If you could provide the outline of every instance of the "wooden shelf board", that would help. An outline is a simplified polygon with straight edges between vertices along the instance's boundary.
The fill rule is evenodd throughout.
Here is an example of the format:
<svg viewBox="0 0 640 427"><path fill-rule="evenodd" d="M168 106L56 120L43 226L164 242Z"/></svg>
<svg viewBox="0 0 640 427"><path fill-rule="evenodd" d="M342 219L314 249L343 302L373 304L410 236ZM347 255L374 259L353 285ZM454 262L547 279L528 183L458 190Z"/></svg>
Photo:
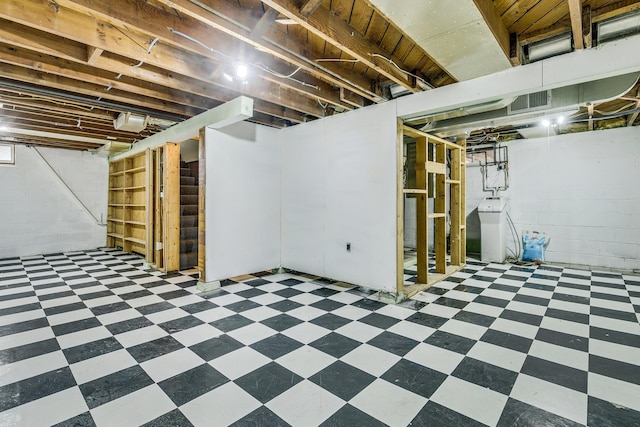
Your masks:
<svg viewBox="0 0 640 427"><path fill-rule="evenodd" d="M122 207L125 205L123 204L111 204L111 203L107 206L118 207Z"/></svg>
<svg viewBox="0 0 640 427"><path fill-rule="evenodd" d="M144 222L138 221L134 221L126 220L124 221L126 224L137 225L145 226L147 224Z"/></svg>
<svg viewBox="0 0 640 427"><path fill-rule="evenodd" d="M137 208L146 207L146 205L144 204L125 204L124 206L133 208Z"/></svg>
<svg viewBox="0 0 640 427"><path fill-rule="evenodd" d="M143 190L147 187L143 185L141 186L136 186L128 187L124 187L125 190Z"/></svg>
<svg viewBox="0 0 640 427"><path fill-rule="evenodd" d="M139 239L131 237L127 237L123 240L130 242L139 244L144 245L146 245L146 241L142 239Z"/></svg>
<svg viewBox="0 0 640 427"><path fill-rule="evenodd" d="M141 166L139 167L128 169L124 172L128 173L133 173L143 171L147 168L145 166Z"/></svg>
<svg viewBox="0 0 640 427"><path fill-rule="evenodd" d="M112 233L107 233L107 236L119 239L123 239L123 235L122 234Z"/></svg>
<svg viewBox="0 0 640 427"><path fill-rule="evenodd" d="M107 221L115 222L119 222L121 223L125 221L122 219L112 218L108 218Z"/></svg>

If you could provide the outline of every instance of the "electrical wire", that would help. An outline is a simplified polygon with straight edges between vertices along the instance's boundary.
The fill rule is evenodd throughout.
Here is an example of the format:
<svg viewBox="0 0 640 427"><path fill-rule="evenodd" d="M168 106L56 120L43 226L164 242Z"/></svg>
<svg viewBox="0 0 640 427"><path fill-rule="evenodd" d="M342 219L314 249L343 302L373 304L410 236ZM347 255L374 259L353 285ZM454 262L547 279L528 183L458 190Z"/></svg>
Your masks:
<svg viewBox="0 0 640 427"><path fill-rule="evenodd" d="M514 238L515 243L517 246L517 250L516 259L520 259L520 257L522 253L522 249L521 242L514 224L510 215L508 211L506 211L507 219L508 224L510 225L510 229Z"/></svg>
<svg viewBox="0 0 640 427"><path fill-rule="evenodd" d="M267 65L261 64L249 63L248 65L259 69L280 78L291 80L305 87L310 87L320 91L320 86L310 84L298 79L292 77L302 68L299 67L287 76L270 69ZM223 52L217 50L196 39L193 37L174 29L169 29L169 31L190 41L202 47L207 50L235 63L236 59Z"/></svg>
<svg viewBox="0 0 640 427"><path fill-rule="evenodd" d="M316 62L343 62L356 63L361 61L357 59L350 59L332 58L322 58L320 59L316 59Z"/></svg>
<svg viewBox="0 0 640 427"><path fill-rule="evenodd" d="M430 88L433 89L433 86L428 82L424 79L419 76L401 68L391 59L379 54L375 53L373 53L369 54L373 57L378 57L386 60L387 61L400 71L417 79L421 81Z"/></svg>

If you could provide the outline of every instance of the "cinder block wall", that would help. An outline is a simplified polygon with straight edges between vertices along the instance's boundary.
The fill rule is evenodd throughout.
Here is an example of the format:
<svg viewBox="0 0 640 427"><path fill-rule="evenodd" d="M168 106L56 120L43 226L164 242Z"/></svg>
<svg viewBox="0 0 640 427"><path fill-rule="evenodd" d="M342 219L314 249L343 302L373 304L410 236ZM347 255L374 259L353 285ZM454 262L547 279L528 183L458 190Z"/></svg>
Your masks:
<svg viewBox="0 0 640 427"><path fill-rule="evenodd" d="M511 185L505 194L509 199L510 213L519 234L523 230L545 231L552 239L546 254L547 261L631 270L640 269L640 162L640 127L630 127L509 142L509 166ZM479 167L467 167L467 212L471 216L481 200L491 194L483 193ZM468 219L468 239L479 239L479 223L473 227ZM510 240L509 247L515 247Z"/></svg>
<svg viewBox="0 0 640 427"><path fill-rule="evenodd" d="M23 145L16 145L16 161L14 166L0 166L0 258L87 249L104 246L106 237L106 228L98 225L84 210L33 149ZM101 215L106 223L107 209L108 164L106 159L87 152L46 148L37 148L99 220Z"/></svg>

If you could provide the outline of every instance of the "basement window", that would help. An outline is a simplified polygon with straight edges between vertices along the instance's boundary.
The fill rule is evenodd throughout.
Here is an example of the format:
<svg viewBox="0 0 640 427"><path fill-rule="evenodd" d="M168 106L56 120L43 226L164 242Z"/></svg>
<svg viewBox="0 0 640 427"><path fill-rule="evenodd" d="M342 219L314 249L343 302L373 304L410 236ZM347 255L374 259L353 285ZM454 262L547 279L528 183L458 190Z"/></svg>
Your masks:
<svg viewBox="0 0 640 427"><path fill-rule="evenodd" d="M0 165L11 165L15 164L15 148L14 144L0 143Z"/></svg>

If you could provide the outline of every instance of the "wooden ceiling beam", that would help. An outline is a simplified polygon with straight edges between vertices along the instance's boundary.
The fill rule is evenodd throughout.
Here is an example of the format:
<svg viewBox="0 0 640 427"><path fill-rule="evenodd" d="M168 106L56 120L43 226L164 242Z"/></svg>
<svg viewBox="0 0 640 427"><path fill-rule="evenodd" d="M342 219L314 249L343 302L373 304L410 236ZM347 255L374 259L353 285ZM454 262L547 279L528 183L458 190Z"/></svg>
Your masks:
<svg viewBox="0 0 640 427"><path fill-rule="evenodd" d="M271 9L262 16L263 20L253 18L253 14L244 13L244 21L251 31L245 29L245 25L241 25L236 22L228 22L216 14L214 21L218 30L223 24L226 31L213 37L210 26L210 20L198 20L192 15L179 16L162 11L143 2L131 0L119 0L117 8L113 8L111 0L60 0L58 3L81 13L88 13L117 26L159 37L161 41L168 43L176 49L201 55L232 66L234 61L259 64L264 64L263 68L252 67L252 73L261 78L274 77L265 69L277 69L278 65L270 55L252 48L257 46L264 51L267 43L258 38L270 28L270 20L275 18L278 12ZM341 105L331 86L313 76L297 76L297 82L280 77L278 83L301 87L298 91L314 98L313 103L318 97L324 102ZM181 33L211 48L207 49L198 43L187 39ZM159 44L153 47L153 54L160 48ZM305 81L309 86L301 85L299 81ZM212 74L208 73L200 78L206 78Z"/></svg>
<svg viewBox="0 0 640 427"><path fill-rule="evenodd" d="M258 40L251 39L250 32L257 22L255 14L249 13L234 2L230 2L226 0L199 0L195 2L188 0L155 0L159 3L176 10L179 14L190 17L245 43L253 47L258 51L268 54L266 59L260 58L264 62L271 55L331 84L338 87L348 87L353 92L375 102L387 101L381 95L372 88L372 81L363 76L336 63L324 63L320 64L314 61L323 57L322 52L316 52L309 45L300 43L274 26L268 27L262 38ZM199 39L206 39L209 30L202 34L197 33L198 27L185 29L187 33ZM230 56L235 56L237 52L232 51ZM329 101L321 98L325 102Z"/></svg>
<svg viewBox="0 0 640 427"><path fill-rule="evenodd" d="M608 19L636 10L640 9L640 0L622 0L605 6L597 9L592 9L592 22L595 23Z"/></svg>
<svg viewBox="0 0 640 427"><path fill-rule="evenodd" d="M318 7L311 16L302 16L294 0L261 0L265 4L291 19L309 31L382 75L414 93L422 90L418 87L411 84L408 74L399 71L392 63L404 70L408 68L401 59L386 51L370 41L363 35L345 21L332 15L330 11L323 7Z"/></svg>
<svg viewBox="0 0 640 427"><path fill-rule="evenodd" d="M582 21L583 37L585 48L591 48L593 45L593 33L592 29L593 27L591 9L590 5L585 5L582 9Z"/></svg>
<svg viewBox="0 0 640 427"><path fill-rule="evenodd" d="M569 31L571 31L570 22L566 21L560 21L550 26L545 28L520 35L519 38L520 44L524 46L538 41L566 33Z"/></svg>
<svg viewBox="0 0 640 427"><path fill-rule="evenodd" d="M87 63L92 65L95 61L104 51L103 49L92 47L94 46L87 46Z"/></svg>
<svg viewBox="0 0 640 427"><path fill-rule="evenodd" d="M473 0L473 1L483 18L483 19L493 35L501 49L508 59L512 60L511 51L510 33L500 16L493 2L484 0Z"/></svg>
<svg viewBox="0 0 640 427"><path fill-rule="evenodd" d="M571 24L574 46L575 49L579 50L584 48L583 31L582 23L583 15L581 0L567 0L569 8L569 12Z"/></svg>
<svg viewBox="0 0 640 427"><path fill-rule="evenodd" d="M54 31L55 35L41 35L36 44L26 30L19 31L20 37L11 36L11 26L16 27L15 23L9 26L0 26L0 34L5 33L9 39L19 43L37 47L44 44L48 53L60 51L64 54L66 39L81 41L86 38L91 45L101 44L101 48L125 57L130 57L131 52L142 48L113 27L102 24L86 15L60 7L53 12L47 8L40 10L41 13L58 14L47 20L37 20L44 23L40 25L29 20L30 15L24 16L9 8L4 9L0 1L0 15L6 19L11 19L45 32ZM211 70L215 66L207 59L194 57L193 55L172 47L156 44L150 54L144 58L146 62L175 73L179 73L196 79L207 80L207 69ZM272 83L268 82L261 84L256 83L242 88L242 93L255 98L283 105L287 108L296 109L316 117L322 117L323 111L315 100L290 91ZM114 77L120 73L127 74L132 70L145 72L134 66L135 59L128 67L118 63L114 68L105 67L104 54L94 59L95 66L114 71ZM211 82L218 87L205 89L209 97L221 93L227 93L225 101L235 98L238 94L227 89L228 83L219 80ZM84 64L86 57L74 52L66 57ZM77 28L83 29L88 35L76 34ZM166 87L183 89L183 87L174 83ZM59 41L55 47L50 47L52 40ZM9 12L19 16L8 16Z"/></svg>
<svg viewBox="0 0 640 427"><path fill-rule="evenodd" d="M25 137L24 135L8 133L7 136L0 137L0 142L20 144L22 145L46 147L63 149L78 150L82 151L95 149L100 147L102 145L93 143L68 141L61 139L37 137Z"/></svg>
<svg viewBox="0 0 640 427"><path fill-rule="evenodd" d="M317 8L321 6L323 0L305 0L303 4L300 8L299 11L301 15L307 17L314 13Z"/></svg>

